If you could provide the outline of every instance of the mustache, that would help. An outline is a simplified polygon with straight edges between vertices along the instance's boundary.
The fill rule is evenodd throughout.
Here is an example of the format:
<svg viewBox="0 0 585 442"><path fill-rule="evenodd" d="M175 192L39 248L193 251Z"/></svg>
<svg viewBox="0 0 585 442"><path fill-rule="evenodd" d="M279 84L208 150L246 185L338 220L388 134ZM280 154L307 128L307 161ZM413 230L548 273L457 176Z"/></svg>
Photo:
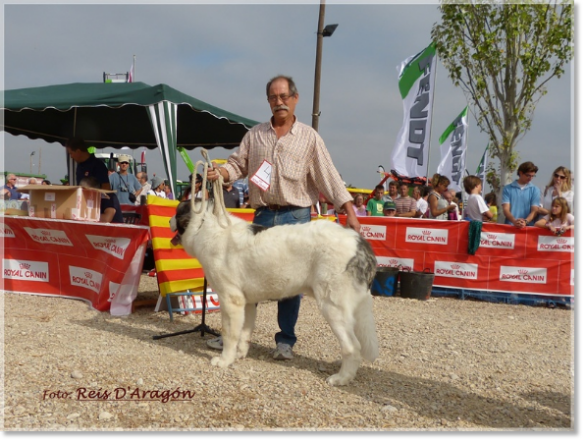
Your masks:
<svg viewBox="0 0 585 442"><path fill-rule="evenodd" d="M289 107L283 104L284 105L275 106L273 109L273 111L284 110L288 110L286 111L290 110Z"/></svg>

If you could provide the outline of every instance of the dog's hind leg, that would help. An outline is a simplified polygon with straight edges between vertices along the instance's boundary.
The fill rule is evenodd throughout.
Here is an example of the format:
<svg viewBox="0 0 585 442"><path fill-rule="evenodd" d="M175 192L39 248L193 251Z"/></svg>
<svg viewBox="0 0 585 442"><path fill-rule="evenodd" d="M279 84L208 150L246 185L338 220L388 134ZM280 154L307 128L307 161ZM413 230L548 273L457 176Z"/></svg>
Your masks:
<svg viewBox="0 0 585 442"><path fill-rule="evenodd" d="M329 323L341 346L342 362L340 371L336 374L329 377L326 381L331 385L346 385L354 378L361 363L361 346L354 332L354 316L352 310L352 306L344 305L336 305L329 301L325 301L321 306L322 313Z"/></svg>
<svg viewBox="0 0 585 442"><path fill-rule="evenodd" d="M378 357L379 349L373 313L373 299L368 288L364 287L361 289L364 294L362 299L355 311L355 323L354 330L361 345L361 356L367 361L372 362Z"/></svg>
<svg viewBox="0 0 585 442"><path fill-rule="evenodd" d="M238 293L225 295L218 293L222 318L222 326L223 350L220 356L212 358L211 364L221 368L225 368L232 364L236 357L236 350L244 324L245 309L246 303L243 295Z"/></svg>
<svg viewBox="0 0 585 442"><path fill-rule="evenodd" d="M245 309L245 317L242 332L239 339L236 352L236 358L245 358L248 352L254 327L256 316L256 304L246 304Z"/></svg>

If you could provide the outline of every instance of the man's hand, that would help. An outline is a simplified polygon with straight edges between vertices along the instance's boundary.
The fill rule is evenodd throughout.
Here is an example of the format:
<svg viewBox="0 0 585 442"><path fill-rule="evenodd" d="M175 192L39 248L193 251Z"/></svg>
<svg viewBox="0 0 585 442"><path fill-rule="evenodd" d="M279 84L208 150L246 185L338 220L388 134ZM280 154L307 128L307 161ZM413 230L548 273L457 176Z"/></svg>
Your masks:
<svg viewBox="0 0 585 442"><path fill-rule="evenodd" d="M342 207L345 211L347 215L347 227L349 227L353 229L360 234L361 226L356 215L354 210L353 209L353 205L352 201L347 201L349 202L344 203Z"/></svg>
<svg viewBox="0 0 585 442"><path fill-rule="evenodd" d="M524 219L516 218L514 222L514 226L518 228L522 228L526 227L526 220Z"/></svg>
<svg viewBox="0 0 585 442"><path fill-rule="evenodd" d="M212 182L218 180L221 172L221 170L214 161L213 163L212 161L212 168L208 168L207 171L207 180ZM226 180L224 175L223 175L222 176L224 179L224 183Z"/></svg>

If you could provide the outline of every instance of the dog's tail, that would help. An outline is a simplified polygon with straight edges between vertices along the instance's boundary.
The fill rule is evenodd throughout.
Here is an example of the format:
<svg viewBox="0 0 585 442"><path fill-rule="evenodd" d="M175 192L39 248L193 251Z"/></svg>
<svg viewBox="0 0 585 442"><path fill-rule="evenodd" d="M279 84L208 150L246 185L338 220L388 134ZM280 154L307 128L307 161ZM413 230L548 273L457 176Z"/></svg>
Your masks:
<svg viewBox="0 0 585 442"><path fill-rule="evenodd" d="M355 325L354 330L357 338L361 345L361 354L364 359L372 363L378 356L379 352L378 343L373 314L373 303L372 296L368 290L363 299L358 305L355 312Z"/></svg>

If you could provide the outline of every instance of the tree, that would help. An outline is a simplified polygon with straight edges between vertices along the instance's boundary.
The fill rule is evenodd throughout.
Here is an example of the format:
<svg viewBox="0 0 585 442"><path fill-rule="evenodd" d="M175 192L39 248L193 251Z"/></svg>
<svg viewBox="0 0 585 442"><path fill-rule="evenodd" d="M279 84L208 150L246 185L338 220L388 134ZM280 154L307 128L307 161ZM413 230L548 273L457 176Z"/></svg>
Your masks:
<svg viewBox="0 0 585 442"><path fill-rule="evenodd" d="M440 8L443 21L433 26L432 35L439 57L446 68L452 81L463 89L481 131L488 133L490 140L490 157L499 159L499 168L491 170L487 178L501 200L503 186L511 181L511 172L516 171L518 155L514 148L530 128L534 111L539 100L546 92L546 83L555 77L560 78L564 72L564 67L573 57L574 51L573 34L574 14L572 1L533 2L528 4L520 4L516 1L497 2L488 0L462 3L451 0L444 0Z"/></svg>

